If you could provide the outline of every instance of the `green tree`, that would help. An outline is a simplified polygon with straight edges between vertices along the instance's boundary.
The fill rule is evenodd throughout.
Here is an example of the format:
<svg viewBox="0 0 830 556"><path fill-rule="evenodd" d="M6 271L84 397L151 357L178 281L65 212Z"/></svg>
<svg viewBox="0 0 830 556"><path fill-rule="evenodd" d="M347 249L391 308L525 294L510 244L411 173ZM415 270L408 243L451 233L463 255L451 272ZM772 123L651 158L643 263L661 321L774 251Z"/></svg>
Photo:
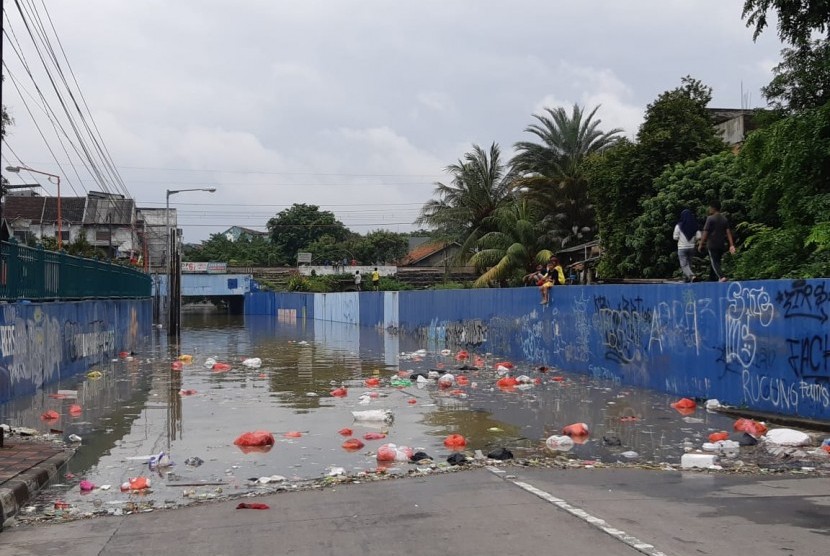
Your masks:
<svg viewBox="0 0 830 556"><path fill-rule="evenodd" d="M744 176L742 193L751 203L749 218L743 232L746 237L743 248L736 257L735 278L804 278L830 275L830 252L827 248L827 231L830 226L830 102L819 108L807 110L781 120L749 136L738 157Z"/></svg>
<svg viewBox="0 0 830 556"><path fill-rule="evenodd" d="M357 258L366 264L383 263L390 263L403 257L407 252L408 243L407 239L408 235L393 232L385 230L375 230L367 234L356 241L353 252Z"/></svg>
<svg viewBox="0 0 830 556"><path fill-rule="evenodd" d="M773 69L774 77L768 85L762 88L763 95L774 109L784 112L796 112L807 109L819 107L830 101L830 40L824 38L796 48L782 49L782 61Z"/></svg>
<svg viewBox="0 0 830 556"><path fill-rule="evenodd" d="M830 2L826 0L745 0L741 17L746 20L747 27L754 27L753 39L756 40L768 25L767 15L773 9L777 12L778 26L778 36L783 41L795 45L802 45L810 41L813 31L826 34L830 29Z"/></svg>
<svg viewBox="0 0 830 556"><path fill-rule="evenodd" d="M462 245L460 253L466 260L466 255L481 237L491 230L488 226L488 219L497 209L510 201L510 186L513 176L501 159L501 153L498 145L493 143L488 152L477 145L458 162L447 167L446 171L452 178L449 184L438 182L434 191L434 198L427 202L422 208L415 224L428 226L436 231L436 235L448 240L457 241Z"/></svg>
<svg viewBox="0 0 830 556"><path fill-rule="evenodd" d="M562 107L545 109L546 114L532 116L538 121L524 129L538 138L540 143L524 141L515 144L517 153L512 162L515 173L524 176L515 183L525 189L527 197L539 206L544 217L544 224L549 227L562 247L572 242L592 239L596 229L596 225L593 208L587 197L587 183L583 170L585 159L591 154L603 151L616 143L622 130L616 129L604 132L599 128L602 120L594 119L599 106L587 113L575 103L570 114Z"/></svg>
<svg viewBox="0 0 830 556"><path fill-rule="evenodd" d="M536 264L546 263L552 255L551 251L544 248L547 240L530 205L526 200L501 207L488 219L488 225L495 229L480 238L478 242L478 250L470 259L469 263L483 273L474 283L474 287L484 287L491 283L506 280L517 282L523 275L532 270Z"/></svg>
<svg viewBox="0 0 830 556"><path fill-rule="evenodd" d="M632 222L641 214L643 202L656 194L654 180L667 168L679 163L696 160L724 151L726 146L717 133L705 108L711 99L711 88L686 75L678 88L663 93L647 107L644 121L638 131L636 142L622 141L617 145L591 157L584 170L589 183L589 199L595 205L599 232L604 252L599 269L600 275L607 278L635 277L642 276L643 271L631 249Z"/></svg>
<svg viewBox="0 0 830 556"><path fill-rule="evenodd" d="M672 238L672 232L682 210L687 207L695 213L701 226L705 220L707 203L712 200L720 200L724 213L733 225L746 220L747 200L740 192L743 174L734 154L726 152L683 164L679 164L665 170L654 182L656 195L643 201L641 214L634 220L632 233L628 241L635 264L645 278L665 278L680 274L676 243Z"/></svg>
<svg viewBox="0 0 830 556"><path fill-rule="evenodd" d="M326 235L330 236L339 242L345 240L350 234L349 230L329 211L321 211L318 206L306 204L294 204L289 208L282 211L268 221L267 226L271 236L271 241L283 264L295 264L297 253L306 249L314 242Z"/></svg>

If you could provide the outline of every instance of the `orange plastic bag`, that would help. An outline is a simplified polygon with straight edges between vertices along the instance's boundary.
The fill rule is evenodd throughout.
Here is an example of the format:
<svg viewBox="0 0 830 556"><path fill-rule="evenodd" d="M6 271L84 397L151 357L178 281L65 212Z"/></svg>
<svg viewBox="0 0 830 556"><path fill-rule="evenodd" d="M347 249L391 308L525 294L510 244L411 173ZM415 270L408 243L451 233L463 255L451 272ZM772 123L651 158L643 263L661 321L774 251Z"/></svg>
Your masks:
<svg viewBox="0 0 830 556"><path fill-rule="evenodd" d="M365 446L363 442L356 438L349 438L341 445L343 449L350 451L360 450Z"/></svg>
<svg viewBox="0 0 830 556"><path fill-rule="evenodd" d="M729 437L729 433L726 431L715 432L710 434L708 438L710 443L714 443L720 441L727 440Z"/></svg>
<svg viewBox="0 0 830 556"><path fill-rule="evenodd" d="M766 434L768 429L764 424L750 419L742 418L735 421L733 427L735 431L745 432L757 438Z"/></svg>
<svg viewBox="0 0 830 556"><path fill-rule="evenodd" d="M334 397L345 397L347 396L347 392L346 388L342 387L340 387L335 389L330 392L330 395Z"/></svg>
<svg viewBox="0 0 830 556"><path fill-rule="evenodd" d="M284 437L287 438L300 438L302 437L302 433L298 431L291 431L284 433Z"/></svg>
<svg viewBox="0 0 830 556"><path fill-rule="evenodd" d="M465 447L467 443L465 438L459 434L451 434L444 439L444 445L449 448L456 449L460 449Z"/></svg>
<svg viewBox="0 0 830 556"><path fill-rule="evenodd" d="M348 428L343 428L338 431L338 435L339 434L343 436L351 436L353 433L352 429Z"/></svg>
<svg viewBox="0 0 830 556"><path fill-rule="evenodd" d="M501 378L496 382L496 386L500 388L514 388L518 383L514 377L506 376Z"/></svg>
<svg viewBox="0 0 830 556"><path fill-rule="evenodd" d="M368 387L378 387L380 383L380 379L375 377L373 378L369 378L364 381L365 385Z"/></svg>
<svg viewBox="0 0 830 556"><path fill-rule="evenodd" d="M690 399L686 398L681 398L681 399L671 404L672 407L676 409L689 409L696 408L696 402Z"/></svg>
<svg viewBox="0 0 830 556"><path fill-rule="evenodd" d="M573 438L576 437L586 437L590 435L589 430L587 424L583 423L574 423L563 428L562 431L563 434Z"/></svg>
<svg viewBox="0 0 830 556"><path fill-rule="evenodd" d="M60 416L56 411L52 410L48 410L41 415L41 419L45 421L52 421L56 420L60 418Z"/></svg>
<svg viewBox="0 0 830 556"><path fill-rule="evenodd" d="M271 446L275 444L275 440L272 434L267 431L256 431L252 432L246 432L239 436L234 442L235 445L242 447L265 446Z"/></svg>
<svg viewBox="0 0 830 556"><path fill-rule="evenodd" d="M146 477L140 476L139 477L129 478L127 482L126 482L121 485L121 491L138 490L142 490L146 489L150 487L150 481Z"/></svg>

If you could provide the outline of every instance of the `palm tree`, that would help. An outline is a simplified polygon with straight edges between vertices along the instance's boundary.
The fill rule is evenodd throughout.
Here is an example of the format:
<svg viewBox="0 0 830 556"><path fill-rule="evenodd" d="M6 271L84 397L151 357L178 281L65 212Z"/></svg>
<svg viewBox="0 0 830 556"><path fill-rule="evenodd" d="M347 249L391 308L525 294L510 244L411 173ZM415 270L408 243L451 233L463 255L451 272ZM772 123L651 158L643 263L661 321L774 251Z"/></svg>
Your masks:
<svg viewBox="0 0 830 556"><path fill-rule="evenodd" d="M462 246L459 256L466 260L466 256L478 240L489 231L487 219L499 208L510 200L510 184L514 176L501 161L500 147L494 142L488 152L477 145L455 164L448 166L445 170L452 178L448 185L437 181L433 198L423 206L415 224L429 226L446 239L459 242Z"/></svg>
<svg viewBox="0 0 830 556"><path fill-rule="evenodd" d="M517 277L530 271L538 264L545 264L552 255L551 251L543 248L546 239L533 212L532 207L526 200L519 200L514 203L500 207L486 222L495 229L481 237L477 245L479 249L471 258L469 263L484 272L473 285L477 287L485 286L490 282Z"/></svg>
<svg viewBox="0 0 830 556"><path fill-rule="evenodd" d="M523 177L515 181L517 186L527 188L526 196L538 205L545 215L544 222L563 246L578 239L587 240L593 237L596 227L593 209L587 198L587 183L582 174L583 163L590 154L606 150L620 139L621 128L604 132L599 129L602 120L594 119L598 106L586 114L580 106L575 104L570 115L561 107L545 109L545 115L534 115L537 121L524 129L538 138L542 144L525 141L516 143L515 148L518 152L512 163L514 171Z"/></svg>

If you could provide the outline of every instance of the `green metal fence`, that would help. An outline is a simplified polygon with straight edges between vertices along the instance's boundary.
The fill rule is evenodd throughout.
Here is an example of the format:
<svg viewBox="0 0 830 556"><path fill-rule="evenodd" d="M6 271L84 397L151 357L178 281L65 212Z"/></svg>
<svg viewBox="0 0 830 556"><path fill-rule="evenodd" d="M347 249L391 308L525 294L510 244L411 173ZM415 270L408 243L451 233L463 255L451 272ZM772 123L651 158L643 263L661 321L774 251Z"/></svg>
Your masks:
<svg viewBox="0 0 830 556"><path fill-rule="evenodd" d="M13 242L1 242L2 254L0 262L0 300L13 301L22 299L33 300L61 300L103 298L124 298L147 297L151 296L151 277L141 271L104 261L99 261L22 245Z"/></svg>

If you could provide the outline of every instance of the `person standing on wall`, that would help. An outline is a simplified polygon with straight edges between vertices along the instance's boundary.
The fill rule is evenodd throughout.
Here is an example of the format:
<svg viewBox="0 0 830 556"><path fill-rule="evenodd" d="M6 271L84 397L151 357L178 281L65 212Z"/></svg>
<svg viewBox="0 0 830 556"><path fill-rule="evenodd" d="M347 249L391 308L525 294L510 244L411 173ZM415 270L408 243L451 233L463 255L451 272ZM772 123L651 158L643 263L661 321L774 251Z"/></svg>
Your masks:
<svg viewBox="0 0 830 556"><path fill-rule="evenodd" d="M354 281L356 288L357 292L361 291L361 287L362 277L359 270L358 269L355 273Z"/></svg>
<svg viewBox="0 0 830 556"><path fill-rule="evenodd" d="M680 266L685 282L692 282L696 279L691 267L693 257L695 249L695 241L702 239L697 220L690 209L684 208L681 213L680 218L674 229L673 237L677 242L677 249Z"/></svg>
<svg viewBox="0 0 830 556"><path fill-rule="evenodd" d="M372 284L374 291L379 291L379 285L380 277L379 272L377 267L375 267L373 271L371 276Z"/></svg>
<svg viewBox="0 0 830 556"><path fill-rule="evenodd" d="M721 267L722 258L726 250L725 245L728 239L728 249L731 254L735 253L734 239L727 218L720 213L721 207L719 201L713 201L709 204L707 220L704 225L703 233L699 242L698 250L702 252L705 244L708 251L711 266L710 279L724 282L728 280L723 274Z"/></svg>

